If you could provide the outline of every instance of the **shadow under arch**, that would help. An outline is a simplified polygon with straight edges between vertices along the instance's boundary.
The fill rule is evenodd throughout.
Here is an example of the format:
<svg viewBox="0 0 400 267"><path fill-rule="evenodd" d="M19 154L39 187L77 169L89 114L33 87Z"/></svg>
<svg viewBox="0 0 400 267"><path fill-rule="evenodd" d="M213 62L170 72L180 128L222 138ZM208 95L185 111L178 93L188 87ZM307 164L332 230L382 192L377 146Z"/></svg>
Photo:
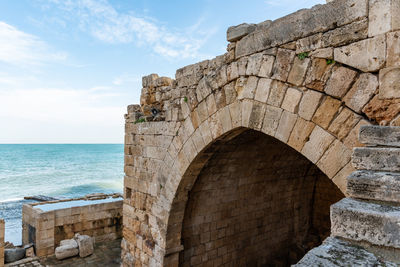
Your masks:
<svg viewBox="0 0 400 267"><path fill-rule="evenodd" d="M214 264L219 262L236 266L290 265L296 262L311 248L318 245L329 233L330 228L329 213L329 206L344 197L342 193L326 175L313 163L288 145L260 131L244 127L237 127L223 134L208 145L192 160L181 179L170 209L166 237L166 251L163 266L186 266Z"/></svg>

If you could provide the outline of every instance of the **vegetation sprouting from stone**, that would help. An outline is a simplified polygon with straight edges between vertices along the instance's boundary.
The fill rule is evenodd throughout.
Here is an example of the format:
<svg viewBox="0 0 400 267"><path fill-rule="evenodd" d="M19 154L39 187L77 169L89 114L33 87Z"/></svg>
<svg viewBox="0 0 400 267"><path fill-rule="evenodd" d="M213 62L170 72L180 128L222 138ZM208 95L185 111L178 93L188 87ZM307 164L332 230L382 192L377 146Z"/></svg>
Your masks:
<svg viewBox="0 0 400 267"><path fill-rule="evenodd" d="M302 53L301 53L297 55L300 60L302 60L308 57L309 55L309 53L308 52L304 52Z"/></svg>

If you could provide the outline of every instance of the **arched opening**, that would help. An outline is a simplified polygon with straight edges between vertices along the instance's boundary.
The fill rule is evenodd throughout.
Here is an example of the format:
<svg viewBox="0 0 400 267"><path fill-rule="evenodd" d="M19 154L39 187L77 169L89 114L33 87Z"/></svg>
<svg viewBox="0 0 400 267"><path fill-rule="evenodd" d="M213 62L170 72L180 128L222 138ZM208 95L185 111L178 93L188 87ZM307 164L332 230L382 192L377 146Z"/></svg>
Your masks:
<svg viewBox="0 0 400 267"><path fill-rule="evenodd" d="M329 206L345 196L331 180L319 170L316 166L294 149L274 138L253 130L244 130L231 137L216 142L204 151L209 154L207 162L198 174L193 186L188 193L182 221L180 238L184 248L179 254L179 266L289 266L301 259L306 252L321 243L330 233Z"/></svg>

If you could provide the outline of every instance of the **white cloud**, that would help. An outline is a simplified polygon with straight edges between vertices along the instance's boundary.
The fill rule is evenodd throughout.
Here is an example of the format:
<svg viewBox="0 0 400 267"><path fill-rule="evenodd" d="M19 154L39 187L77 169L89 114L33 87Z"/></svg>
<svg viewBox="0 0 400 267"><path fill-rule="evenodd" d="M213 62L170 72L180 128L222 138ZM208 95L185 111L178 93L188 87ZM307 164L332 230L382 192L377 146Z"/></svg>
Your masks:
<svg viewBox="0 0 400 267"><path fill-rule="evenodd" d="M141 83L141 79L142 80L140 76L132 74L123 74L115 78L114 79L112 83L115 85L131 84L134 83L134 84Z"/></svg>
<svg viewBox="0 0 400 267"><path fill-rule="evenodd" d="M39 65L49 61L56 61L65 60L67 56L66 53L60 52L55 52L44 42L37 37L19 30L15 27L4 22L0 21L0 61L10 64L21 66L32 65Z"/></svg>
<svg viewBox="0 0 400 267"><path fill-rule="evenodd" d="M78 0L74 1L56 0L48 0L66 12L66 18L74 21L77 17L81 29L88 32L96 38L104 42L111 43L134 43L139 46L150 46L154 52L168 58L203 58L207 55L202 55L199 51L208 38L216 32L216 28L205 31L200 31L201 19L194 25L185 29L179 30L169 30L152 19L148 18L142 18L129 13L123 13L119 12L110 4L105 0Z"/></svg>
<svg viewBox="0 0 400 267"><path fill-rule="evenodd" d="M109 87L96 87L85 90L59 89L33 89L27 90L23 89L0 91L0 125L4 126L0 132L0 143L27 142L39 143L44 142L87 142L91 143L96 142L122 142L125 107L105 104L109 98L115 95L109 92Z"/></svg>

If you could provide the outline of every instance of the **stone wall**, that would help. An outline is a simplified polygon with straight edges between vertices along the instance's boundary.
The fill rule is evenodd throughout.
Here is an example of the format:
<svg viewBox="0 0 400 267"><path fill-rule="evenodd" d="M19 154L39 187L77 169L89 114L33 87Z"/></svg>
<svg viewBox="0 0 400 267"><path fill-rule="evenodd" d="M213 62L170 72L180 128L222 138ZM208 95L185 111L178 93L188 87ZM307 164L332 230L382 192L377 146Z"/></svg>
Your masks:
<svg viewBox="0 0 400 267"><path fill-rule="evenodd" d="M354 169L350 161L352 147L363 145L356 140L360 126L369 124L400 125L400 92L398 88L400 64L399 36L400 23L397 15L400 11L398 0L385 1L365 0L336 0L326 4L304 9L274 21L266 21L256 25L243 24L228 29L227 38L230 43L224 55L179 69L173 79L154 74L144 77L140 105L130 105L126 116L125 163L124 237L122 259L125 265L177 266L180 252L185 249L182 240L182 228L189 194L199 174L213 154L208 148L242 129L252 129L273 137L297 151L314 164L345 194L346 178ZM327 218L317 216L320 224L326 224ZM321 207L327 208L328 204L321 202Z"/></svg>
<svg viewBox="0 0 400 267"><path fill-rule="evenodd" d="M22 213L23 229L22 237L23 244L35 243L36 255L40 257L54 255L55 248L58 246L61 240L73 238L76 233L92 236L95 242L99 242L116 239L122 237L122 200L116 200L111 202L92 204L88 200L88 205L83 206L59 209L48 211L43 211L38 207L33 204L27 204L23 205Z"/></svg>
<svg viewBox="0 0 400 267"><path fill-rule="evenodd" d="M0 267L4 266L4 242L5 228L5 224L4 220L0 219Z"/></svg>
<svg viewBox="0 0 400 267"><path fill-rule="evenodd" d="M266 135L255 131L247 131L226 143L218 145L214 154L203 169L190 193L183 223L182 237L184 249L180 256L181 266L258 266L273 264L280 266L296 263L308 250L320 244L330 233L329 206L345 196L336 188L332 181L319 171L314 165L293 149Z"/></svg>

